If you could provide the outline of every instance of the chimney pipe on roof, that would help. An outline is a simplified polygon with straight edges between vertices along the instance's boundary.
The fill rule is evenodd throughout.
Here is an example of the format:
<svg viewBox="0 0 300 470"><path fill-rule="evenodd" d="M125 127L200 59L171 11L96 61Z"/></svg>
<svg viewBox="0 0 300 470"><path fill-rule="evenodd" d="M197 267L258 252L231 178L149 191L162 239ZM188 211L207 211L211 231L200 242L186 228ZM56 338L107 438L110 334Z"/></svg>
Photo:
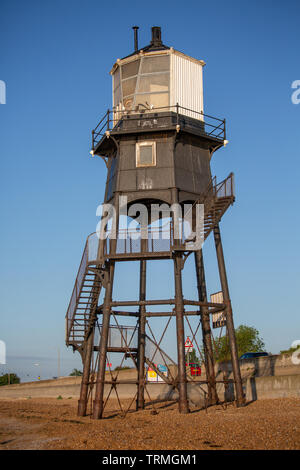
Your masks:
<svg viewBox="0 0 300 470"><path fill-rule="evenodd" d="M161 33L161 27L155 26L153 27L152 28L152 36L151 45L155 47L159 47L162 46Z"/></svg>
<svg viewBox="0 0 300 470"><path fill-rule="evenodd" d="M138 31L139 27L137 26L133 26L132 28L134 31L134 51L137 52L138 50Z"/></svg>

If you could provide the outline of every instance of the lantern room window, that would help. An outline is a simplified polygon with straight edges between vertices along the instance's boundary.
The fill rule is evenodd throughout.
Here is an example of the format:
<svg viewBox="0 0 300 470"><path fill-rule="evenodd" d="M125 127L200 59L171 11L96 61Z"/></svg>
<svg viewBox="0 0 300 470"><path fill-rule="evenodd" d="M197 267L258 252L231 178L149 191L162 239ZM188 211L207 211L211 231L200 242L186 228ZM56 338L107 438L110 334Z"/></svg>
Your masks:
<svg viewBox="0 0 300 470"><path fill-rule="evenodd" d="M114 106L116 110L136 111L141 112L149 111L155 108L165 107L169 107L170 71L170 55L152 55L140 58L119 66L113 75L114 79L113 96L114 94Z"/></svg>
<svg viewBox="0 0 300 470"><path fill-rule="evenodd" d="M136 166L139 167L143 167L156 166L156 142L150 142L146 141L148 142L141 142L136 144Z"/></svg>

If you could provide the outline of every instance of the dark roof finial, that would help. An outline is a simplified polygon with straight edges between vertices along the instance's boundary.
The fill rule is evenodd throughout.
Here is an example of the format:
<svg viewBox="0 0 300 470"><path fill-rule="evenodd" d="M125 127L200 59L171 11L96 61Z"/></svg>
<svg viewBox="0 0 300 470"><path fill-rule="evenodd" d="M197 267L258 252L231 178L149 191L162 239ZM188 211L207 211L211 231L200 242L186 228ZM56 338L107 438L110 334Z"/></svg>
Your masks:
<svg viewBox="0 0 300 470"><path fill-rule="evenodd" d="M151 45L155 47L160 47L162 46L161 33L161 27L155 26L153 27L152 28L152 36Z"/></svg>

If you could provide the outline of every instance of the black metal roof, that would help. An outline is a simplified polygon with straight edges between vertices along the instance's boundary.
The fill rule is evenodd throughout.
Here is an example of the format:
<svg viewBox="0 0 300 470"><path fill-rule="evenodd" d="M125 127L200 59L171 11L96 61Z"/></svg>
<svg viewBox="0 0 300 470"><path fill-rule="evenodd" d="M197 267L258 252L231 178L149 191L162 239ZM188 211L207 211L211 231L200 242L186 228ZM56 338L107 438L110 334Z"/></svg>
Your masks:
<svg viewBox="0 0 300 470"><path fill-rule="evenodd" d="M151 28L152 34L152 38L150 44L146 46L136 50L130 54L122 58L123 59L130 57L139 53L140 51L147 52L166 50L170 49L170 47L163 44L161 38L161 28L156 26L155 26ZM133 27L133 29L137 28L139 27Z"/></svg>

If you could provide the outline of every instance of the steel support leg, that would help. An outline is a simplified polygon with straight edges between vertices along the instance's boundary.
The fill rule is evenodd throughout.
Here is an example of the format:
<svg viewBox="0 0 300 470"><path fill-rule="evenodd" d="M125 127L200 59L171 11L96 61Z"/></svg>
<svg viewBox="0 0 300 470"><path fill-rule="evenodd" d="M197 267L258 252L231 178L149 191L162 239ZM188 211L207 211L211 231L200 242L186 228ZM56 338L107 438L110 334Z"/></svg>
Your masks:
<svg viewBox="0 0 300 470"><path fill-rule="evenodd" d="M108 339L110 320L111 310L110 305L112 298L114 271L115 264L111 262L109 270L109 278L107 283L103 307L103 314L101 334L99 350L99 360L97 377L96 381L95 398L93 404L93 419L98 419L102 418L104 401L103 403L104 394L106 362Z"/></svg>
<svg viewBox="0 0 300 470"><path fill-rule="evenodd" d="M226 271L223 250L219 225L217 224L214 229L214 236L217 256L220 279L223 295L224 304L226 305L226 322L229 341L234 379L235 383L236 397L237 406L243 406L245 400L243 391L242 382L239 364L238 353L235 334L232 309L229 291Z"/></svg>
<svg viewBox="0 0 300 470"><path fill-rule="evenodd" d="M93 353L94 341L94 327L87 340L85 347L85 353L84 357L82 381L81 382L80 397L78 401L78 416L86 416L88 391L90 378L90 373L92 357Z"/></svg>
<svg viewBox="0 0 300 470"><path fill-rule="evenodd" d="M182 278L181 274L182 266L182 259L181 255L174 255L174 266L175 288L175 307L176 319L177 341L178 370L178 380L179 402L179 413L188 413L189 411L187 396L187 385L185 355L185 347L184 324L184 309L182 289Z"/></svg>
<svg viewBox="0 0 300 470"><path fill-rule="evenodd" d="M146 314L146 310L145 306L140 306L139 313L138 341L138 355L137 359L138 375L138 382L137 409L144 409L144 391L145 369L145 342ZM140 287L139 300L146 300L146 260L142 260L140 263Z"/></svg>
<svg viewBox="0 0 300 470"><path fill-rule="evenodd" d="M104 399L105 376L109 329L110 323L112 294L113 290L113 286L115 266L115 262L109 262L109 270L103 306L102 325L99 349L99 360L97 377L96 382L95 398L93 404L93 419L98 419L102 418L104 404L103 397ZM110 252L114 254L116 251L119 226L119 208L120 194L116 191L114 198L115 216L112 220L112 233L115 233L115 237L110 238Z"/></svg>
<svg viewBox="0 0 300 470"><path fill-rule="evenodd" d="M211 405L218 403L218 397L216 389L216 383L214 365L214 359L211 335L210 321L208 309L204 307L200 307L201 316L201 320L203 343L205 358L205 363L206 375L208 382L208 400ZM207 302L207 294L205 276L203 257L202 250L200 250L194 253L197 281L197 287L198 289L199 301Z"/></svg>

